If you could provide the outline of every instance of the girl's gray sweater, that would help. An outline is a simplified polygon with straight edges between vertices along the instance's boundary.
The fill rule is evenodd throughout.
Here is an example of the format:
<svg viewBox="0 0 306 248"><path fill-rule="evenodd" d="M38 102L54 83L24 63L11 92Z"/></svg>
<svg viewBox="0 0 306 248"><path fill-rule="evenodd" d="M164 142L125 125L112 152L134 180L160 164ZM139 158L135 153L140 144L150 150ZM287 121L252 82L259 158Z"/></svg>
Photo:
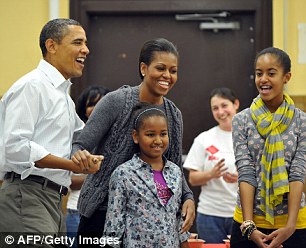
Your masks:
<svg viewBox="0 0 306 248"><path fill-rule="evenodd" d="M99 208L106 209L110 175L116 167L132 158L137 151L137 147L134 143L131 135L133 127L132 111L134 106L139 102L139 86L129 87L131 86L123 86L117 90L109 93L99 101L81 133L73 144L72 155L79 149L83 150L85 149L95 154L100 154L105 157L100 169L97 173L88 175L82 188L78 204L79 213L88 218ZM169 127L169 148L165 155L167 159L182 167L182 144L183 124L181 112L172 101L164 97L164 108L168 119ZM182 200L193 199L193 195L184 177Z"/></svg>

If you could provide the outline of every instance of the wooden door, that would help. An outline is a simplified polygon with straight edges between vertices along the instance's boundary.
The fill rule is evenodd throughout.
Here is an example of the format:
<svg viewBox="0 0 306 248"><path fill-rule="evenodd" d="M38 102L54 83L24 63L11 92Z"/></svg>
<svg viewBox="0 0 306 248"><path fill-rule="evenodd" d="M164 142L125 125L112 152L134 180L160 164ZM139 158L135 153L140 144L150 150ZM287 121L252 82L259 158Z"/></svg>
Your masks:
<svg viewBox="0 0 306 248"><path fill-rule="evenodd" d="M271 1L248 0L246 5L244 0L236 1L210 1L206 0L190 1L128 1L99 1L71 0L71 16L82 23L87 33L89 47L91 52L86 63L84 74L80 79L74 79L75 83L72 89L72 95L75 100L83 89L89 85L100 84L115 90L123 84L138 85L140 81L138 70L138 57L142 45L146 40L158 37L164 37L176 44L180 53L179 78L177 83L168 96L182 110L184 121L184 132L183 153L187 153L196 135L216 124L211 113L209 103L209 93L213 88L223 86L232 88L237 94L241 102L241 109L248 106L257 93L254 85L253 68L253 62L256 52L264 47L271 45ZM239 29L221 29L217 30L207 29L200 29L201 23L213 23L211 22L232 23L238 23ZM179 17L187 17L194 14L208 16L207 20L191 20L181 21ZM227 17L216 17L216 13L227 13Z"/></svg>

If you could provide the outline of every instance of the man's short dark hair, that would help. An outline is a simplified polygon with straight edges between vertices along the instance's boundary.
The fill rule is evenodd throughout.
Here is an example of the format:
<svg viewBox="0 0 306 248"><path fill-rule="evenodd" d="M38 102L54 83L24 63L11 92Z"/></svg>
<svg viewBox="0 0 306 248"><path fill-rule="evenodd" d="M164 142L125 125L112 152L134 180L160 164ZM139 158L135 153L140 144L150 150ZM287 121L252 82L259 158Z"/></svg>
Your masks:
<svg viewBox="0 0 306 248"><path fill-rule="evenodd" d="M42 53L43 57L45 57L47 53L47 50L45 44L46 40L50 38L58 43L60 43L65 35L66 35L68 30L68 26L71 25L81 26L81 24L77 21L72 19L58 18L60 19L55 19L51 20L47 23L45 25L42 29L41 33L40 34L40 40L39 40Z"/></svg>

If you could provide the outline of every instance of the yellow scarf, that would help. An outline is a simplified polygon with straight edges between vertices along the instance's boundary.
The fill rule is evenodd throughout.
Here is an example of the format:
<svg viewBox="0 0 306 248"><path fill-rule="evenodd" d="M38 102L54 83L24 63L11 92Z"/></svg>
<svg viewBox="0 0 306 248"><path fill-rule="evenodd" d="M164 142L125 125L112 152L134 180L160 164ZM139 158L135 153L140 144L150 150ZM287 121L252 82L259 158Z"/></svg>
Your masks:
<svg viewBox="0 0 306 248"><path fill-rule="evenodd" d="M271 113L266 106L260 96L256 97L251 105L251 115L261 136L265 137L265 143L261 159L261 177L262 181L261 190L261 201L260 208L266 215L266 219L274 226L274 208L283 201L283 194L289 192L289 187L288 176L285 164L284 153L284 144L281 135L291 123L294 113L295 106L293 100L286 94L284 94L284 100L275 113Z"/></svg>

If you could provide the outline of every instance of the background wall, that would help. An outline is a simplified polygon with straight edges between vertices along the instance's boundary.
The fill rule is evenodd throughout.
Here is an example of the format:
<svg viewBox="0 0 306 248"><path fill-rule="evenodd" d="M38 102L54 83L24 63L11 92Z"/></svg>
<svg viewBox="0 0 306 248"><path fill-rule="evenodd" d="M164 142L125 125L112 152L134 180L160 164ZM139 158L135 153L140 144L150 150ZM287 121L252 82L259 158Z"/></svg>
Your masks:
<svg viewBox="0 0 306 248"><path fill-rule="evenodd" d="M296 0L292 1L288 0L273 0L273 40L274 46L278 47L285 50L289 54L291 58L292 66L292 77L287 87L287 91L293 98L297 106L305 111L306 109L306 64L299 63L299 52L301 52L299 49L299 38L301 38L301 30L299 33L298 25L302 24L306 25L306 17L305 13L306 5L306 0ZM304 51L306 51L306 41L304 45ZM306 29L303 34L305 35ZM306 54L302 55L306 57Z"/></svg>
<svg viewBox="0 0 306 248"><path fill-rule="evenodd" d="M39 46L39 35L42 27L49 19L49 0L0 0L0 7L1 11L0 20L0 32L1 36L0 43L1 50L0 63L0 96L4 94L8 89L19 77L33 69L37 66L42 56ZM69 0L59 0L59 17L67 18L69 15Z"/></svg>
<svg viewBox="0 0 306 248"><path fill-rule="evenodd" d="M36 67L41 57L41 54L38 41L41 28L49 19L49 2L54 0L0 0L0 8L2 12L0 16L0 32L2 36L0 40L0 46L2 49L2 56L0 56L0 66L1 70L0 77L0 95L3 95L12 84L22 75ZM306 0L273 0L273 32L274 46L278 47L287 51L292 60L292 78L288 85L288 93L295 98L297 105L305 110L305 106L306 90L305 84L306 78L306 64L302 64L298 63L298 24L302 23L306 24L306 17L305 13L306 5ZM69 17L69 0L58 0L59 6L59 16L64 18Z"/></svg>

